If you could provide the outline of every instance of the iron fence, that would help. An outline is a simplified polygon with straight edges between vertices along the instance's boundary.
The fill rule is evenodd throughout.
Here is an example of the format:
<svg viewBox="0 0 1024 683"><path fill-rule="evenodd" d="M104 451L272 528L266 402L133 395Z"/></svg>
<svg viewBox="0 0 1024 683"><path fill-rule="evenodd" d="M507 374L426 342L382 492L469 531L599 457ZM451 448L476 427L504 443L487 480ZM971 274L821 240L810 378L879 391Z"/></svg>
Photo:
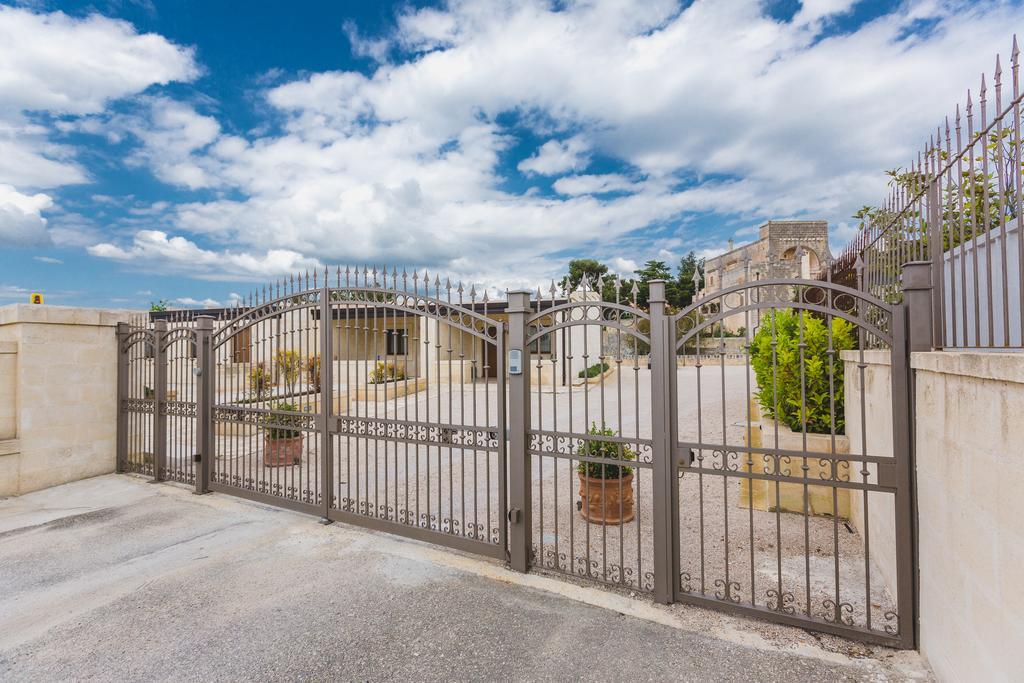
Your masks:
<svg viewBox="0 0 1024 683"><path fill-rule="evenodd" d="M1024 247L1019 220L1023 204L1024 162L1021 147L1020 49L1014 36L1010 59L1010 81L1008 85L998 55L990 86L983 73L976 96L968 91L964 107L937 128L915 161L906 168L890 171L890 193L881 206L861 211L862 229L836 260L832 269L833 280L856 286L888 302L900 301L904 291L903 265L909 262L929 262L932 268L933 312L933 343L934 347L1020 349L1024 344L1024 319L1022 315Z"/></svg>
<svg viewBox="0 0 1024 683"><path fill-rule="evenodd" d="M509 292L504 300L429 274L363 269L308 274L277 283L229 309L199 312L157 312L120 327L118 464L121 470L277 505L332 521L343 521L505 560L513 569L545 571L650 595L660 602L690 602L905 648L914 643L907 381L906 309L832 282L781 278L758 280L719 290L679 312L668 309L662 282L650 282L649 306L639 307L636 294L584 280L576 291ZM866 353L886 354L892 365L891 426L871 425L872 441L841 448L842 424L857 421L861 436L867 434ZM753 412L769 393L805 416L817 410L818 431ZM860 389L859 404L841 407L843 381Z"/></svg>

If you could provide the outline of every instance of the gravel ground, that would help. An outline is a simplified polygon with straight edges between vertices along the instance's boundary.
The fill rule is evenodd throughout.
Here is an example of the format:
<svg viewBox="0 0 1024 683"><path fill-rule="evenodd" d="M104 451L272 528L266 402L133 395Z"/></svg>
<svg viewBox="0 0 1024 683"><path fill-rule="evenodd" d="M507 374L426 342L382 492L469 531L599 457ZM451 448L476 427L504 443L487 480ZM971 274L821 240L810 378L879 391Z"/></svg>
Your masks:
<svg viewBox="0 0 1024 683"><path fill-rule="evenodd" d="M878 650L851 657L828 651L805 639L775 646L741 620L689 608L666 609L538 576L510 573L496 564L339 524L322 527L306 516L217 494L198 498L173 485L151 486L131 476L108 475L0 502L0 680L192 681L291 680L733 680L841 681L928 680L930 675L917 654Z"/></svg>

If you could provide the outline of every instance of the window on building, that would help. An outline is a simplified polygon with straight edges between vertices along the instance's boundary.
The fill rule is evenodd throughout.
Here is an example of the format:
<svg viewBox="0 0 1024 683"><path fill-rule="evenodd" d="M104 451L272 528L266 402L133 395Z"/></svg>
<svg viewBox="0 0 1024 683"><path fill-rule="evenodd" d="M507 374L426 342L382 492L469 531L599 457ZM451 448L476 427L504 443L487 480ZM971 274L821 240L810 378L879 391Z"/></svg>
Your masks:
<svg viewBox="0 0 1024 683"><path fill-rule="evenodd" d="M533 342L530 346L530 352L534 354L551 354L551 342L552 334L546 334L539 339Z"/></svg>
<svg viewBox="0 0 1024 683"><path fill-rule="evenodd" d="M403 329L386 329L386 351L387 355L399 356L407 354L407 338Z"/></svg>

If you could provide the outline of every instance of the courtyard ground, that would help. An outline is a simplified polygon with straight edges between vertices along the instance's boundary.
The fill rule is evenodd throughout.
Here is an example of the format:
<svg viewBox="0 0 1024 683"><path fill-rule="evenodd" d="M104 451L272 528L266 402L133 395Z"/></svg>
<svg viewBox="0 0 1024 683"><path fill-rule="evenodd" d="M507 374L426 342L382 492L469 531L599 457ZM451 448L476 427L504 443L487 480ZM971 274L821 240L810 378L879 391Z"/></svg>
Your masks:
<svg viewBox="0 0 1024 683"><path fill-rule="evenodd" d="M839 639L822 639L795 629L784 629L677 605L670 608L542 576L515 574L498 563L339 524L323 527L310 517L217 494L198 497L173 484L153 485L129 475L108 475L0 502L0 680L248 680L405 679L568 680L929 680L927 669L916 654L856 645L845 651Z"/></svg>

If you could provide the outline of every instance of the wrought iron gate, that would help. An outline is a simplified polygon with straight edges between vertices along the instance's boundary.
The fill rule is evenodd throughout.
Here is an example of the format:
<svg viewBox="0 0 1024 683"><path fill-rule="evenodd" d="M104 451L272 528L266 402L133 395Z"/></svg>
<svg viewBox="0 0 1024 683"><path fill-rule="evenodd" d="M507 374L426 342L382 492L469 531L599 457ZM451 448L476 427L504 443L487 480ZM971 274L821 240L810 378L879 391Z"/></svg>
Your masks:
<svg viewBox="0 0 1024 683"><path fill-rule="evenodd" d="M685 366L670 373L674 458L679 469L679 554L677 599L890 645L913 647L914 605L910 429L905 311L856 290L826 282L802 280L762 280L717 291L672 317L670 344ZM890 405L867 405L865 386L889 380Z"/></svg>
<svg viewBox="0 0 1024 683"><path fill-rule="evenodd" d="M767 279L716 292L678 313L667 309L663 282L649 282L649 297L615 283L583 283L573 292L510 292L503 302L428 274L346 269L289 279L212 316L171 314L119 328L119 469L194 485L197 492L222 492L506 560L516 570L546 570L650 594L660 602L689 602L899 647L914 645L913 547L906 310L830 282ZM866 403L864 384L878 381L883 365L891 379L889 411Z"/></svg>

